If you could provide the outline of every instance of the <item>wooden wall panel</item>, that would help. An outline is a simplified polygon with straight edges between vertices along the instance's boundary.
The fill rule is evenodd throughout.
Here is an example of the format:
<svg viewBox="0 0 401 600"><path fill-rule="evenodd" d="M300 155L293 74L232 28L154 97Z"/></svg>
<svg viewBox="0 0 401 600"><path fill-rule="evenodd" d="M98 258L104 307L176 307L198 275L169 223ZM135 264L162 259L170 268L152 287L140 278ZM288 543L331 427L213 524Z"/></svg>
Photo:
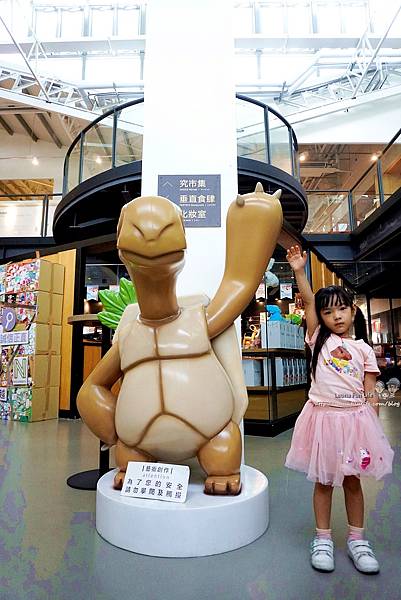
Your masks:
<svg viewBox="0 0 401 600"><path fill-rule="evenodd" d="M93 370L101 358L101 354L102 350L101 345L94 345L84 344L84 360L83 381L87 380L86 379Z"/></svg>
<svg viewBox="0 0 401 600"><path fill-rule="evenodd" d="M343 281L332 271L327 267L325 263L321 262L315 254L311 252L312 289L315 294L320 288L325 287L332 285L336 285L341 286Z"/></svg>
<svg viewBox="0 0 401 600"><path fill-rule="evenodd" d="M312 251L311 254L311 260L312 290L314 294L322 287L324 287L324 280L323 275L322 264L317 257Z"/></svg>
<svg viewBox="0 0 401 600"><path fill-rule="evenodd" d="M67 318L73 314L74 292L76 249L41 257L52 262L63 264L65 268L64 293L62 321L61 358L60 400L60 410L70 410L70 404L71 368L72 346L72 339L73 327L67 323Z"/></svg>

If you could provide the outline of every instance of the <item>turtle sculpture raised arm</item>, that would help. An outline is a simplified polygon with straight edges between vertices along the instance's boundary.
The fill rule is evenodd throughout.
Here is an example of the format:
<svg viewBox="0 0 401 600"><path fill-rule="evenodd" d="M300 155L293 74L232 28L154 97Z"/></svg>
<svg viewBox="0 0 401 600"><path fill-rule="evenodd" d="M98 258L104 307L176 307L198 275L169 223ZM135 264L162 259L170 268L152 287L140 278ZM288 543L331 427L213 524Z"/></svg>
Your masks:
<svg viewBox="0 0 401 600"><path fill-rule="evenodd" d="M254 192L239 196L229 207L227 218L225 271L219 288L210 302L205 296L176 298L176 279L183 267L186 242L181 209L163 197L139 197L122 207L117 232L118 252L136 288L138 303L129 305L124 312L114 337L112 346L85 381L78 395L78 409L84 421L94 434L110 447L116 444L115 457L119 472L115 475L114 488L121 489L128 461L179 462L196 456L206 474L205 493L237 495L241 490L240 471L242 445L239 425L247 406L248 400L242 372L240 352L233 323L252 299L275 247L282 226L281 189L271 195L264 193L262 185L258 183ZM117 398L111 391L112 385L121 378L122 384Z"/></svg>

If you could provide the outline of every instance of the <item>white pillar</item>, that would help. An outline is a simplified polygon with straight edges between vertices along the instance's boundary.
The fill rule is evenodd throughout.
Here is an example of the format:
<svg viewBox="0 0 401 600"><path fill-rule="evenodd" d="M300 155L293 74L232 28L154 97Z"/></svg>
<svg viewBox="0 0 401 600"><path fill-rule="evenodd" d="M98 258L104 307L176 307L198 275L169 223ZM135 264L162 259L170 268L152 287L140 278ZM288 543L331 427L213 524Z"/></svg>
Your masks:
<svg viewBox="0 0 401 600"><path fill-rule="evenodd" d="M145 90L142 195L156 195L158 191L158 175L190 175L221 174L221 228L186 228L187 243L186 266L179 278L177 291L179 295L203 292L212 297L216 291L223 275L225 255L225 219L228 206L237 195L237 165L234 69L234 40L232 22L232 0L149 0L147 7L147 34L144 77Z"/></svg>

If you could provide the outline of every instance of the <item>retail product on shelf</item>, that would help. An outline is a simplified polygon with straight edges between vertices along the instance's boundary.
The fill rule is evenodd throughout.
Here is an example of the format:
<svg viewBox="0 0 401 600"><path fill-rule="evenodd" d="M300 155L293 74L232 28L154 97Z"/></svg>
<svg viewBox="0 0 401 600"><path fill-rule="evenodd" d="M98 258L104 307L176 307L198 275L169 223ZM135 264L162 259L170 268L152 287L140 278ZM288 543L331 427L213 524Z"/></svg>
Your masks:
<svg viewBox="0 0 401 600"><path fill-rule="evenodd" d="M270 320L265 323L261 324L261 336L262 348L277 348L300 349L304 349L304 332L303 328L288 321L270 321Z"/></svg>
<svg viewBox="0 0 401 600"><path fill-rule="evenodd" d="M175 294L176 280L183 266L186 242L181 213L173 203L163 197L139 197L124 206L119 220L117 245L119 253L136 288L139 302L126 307L116 332L114 344L83 384L78 396L78 406L81 416L95 434L109 445L117 444L116 459L119 470L113 483L117 489L122 487L128 460L141 460L182 461L196 456L206 473L205 493L237 495L241 489L241 433L239 428L248 400L241 369L241 360L233 322L246 307L259 284L282 227L282 210L279 200L280 192L269 196L259 183L254 192L237 198L229 207L227 218L226 267L221 284L211 302L200 296L180 300ZM118 400L110 391L112 385L119 377L123 376ZM145 233L160 231L158 238Z"/></svg>
<svg viewBox="0 0 401 600"><path fill-rule="evenodd" d="M282 316L281 311L279 307L275 305L266 305L266 309L269 315L269 322L277 321L284 322L285 318Z"/></svg>
<svg viewBox="0 0 401 600"><path fill-rule="evenodd" d="M243 349L252 348L256 348L260 347L261 343L260 330L260 325L251 324L248 329L243 336L242 345Z"/></svg>
<svg viewBox="0 0 401 600"><path fill-rule="evenodd" d="M242 358L242 364L246 386L262 386L262 360L255 359L251 358Z"/></svg>
<svg viewBox="0 0 401 600"><path fill-rule="evenodd" d="M0 302L4 302L4 297L6 286L6 273L7 265L0 265Z"/></svg>
<svg viewBox="0 0 401 600"><path fill-rule="evenodd" d="M35 259L3 265L0 271L1 317L0 341L1 347L0 392L0 415L3 420L33 421L56 418L58 414L61 356L61 330L64 276L64 266L41 259Z"/></svg>
<svg viewBox="0 0 401 600"><path fill-rule="evenodd" d="M272 272L271 271L275 262L275 258L271 258L270 260L264 276L264 280L266 288L265 289L278 287L280 282L278 277Z"/></svg>
<svg viewBox="0 0 401 600"><path fill-rule="evenodd" d="M275 360L276 387L281 387L304 384L308 383L307 382L306 358L290 357L276 357L272 358L263 358L263 386L272 386L272 364Z"/></svg>

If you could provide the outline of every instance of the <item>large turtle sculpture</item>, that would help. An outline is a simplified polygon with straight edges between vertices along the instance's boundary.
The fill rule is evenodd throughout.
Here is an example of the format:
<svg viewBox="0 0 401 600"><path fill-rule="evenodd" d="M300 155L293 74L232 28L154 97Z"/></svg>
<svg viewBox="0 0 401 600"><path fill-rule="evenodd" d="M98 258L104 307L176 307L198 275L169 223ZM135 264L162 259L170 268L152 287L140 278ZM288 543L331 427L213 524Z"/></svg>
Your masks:
<svg viewBox="0 0 401 600"><path fill-rule="evenodd" d="M136 288L138 303L127 306L115 333L112 346L85 381L78 395L78 409L84 421L94 434L110 447L115 445L115 459L119 470L114 479L114 487L121 490L128 461L179 462L196 456L207 476L204 491L208 494L237 495L241 489L240 472L242 445L239 425L247 406L248 400L242 372L240 352L233 323L249 303L263 277L266 266L274 250L282 226L281 189L271 195L265 193L258 183L254 192L239 196L229 207L227 218L225 271L219 288L210 302L205 296L177 298L175 290L177 277L184 265L185 235L181 209L168 200L160 196L136 198L122 208L117 230L117 249ZM117 398L111 391L113 384L121 377L121 387Z"/></svg>

